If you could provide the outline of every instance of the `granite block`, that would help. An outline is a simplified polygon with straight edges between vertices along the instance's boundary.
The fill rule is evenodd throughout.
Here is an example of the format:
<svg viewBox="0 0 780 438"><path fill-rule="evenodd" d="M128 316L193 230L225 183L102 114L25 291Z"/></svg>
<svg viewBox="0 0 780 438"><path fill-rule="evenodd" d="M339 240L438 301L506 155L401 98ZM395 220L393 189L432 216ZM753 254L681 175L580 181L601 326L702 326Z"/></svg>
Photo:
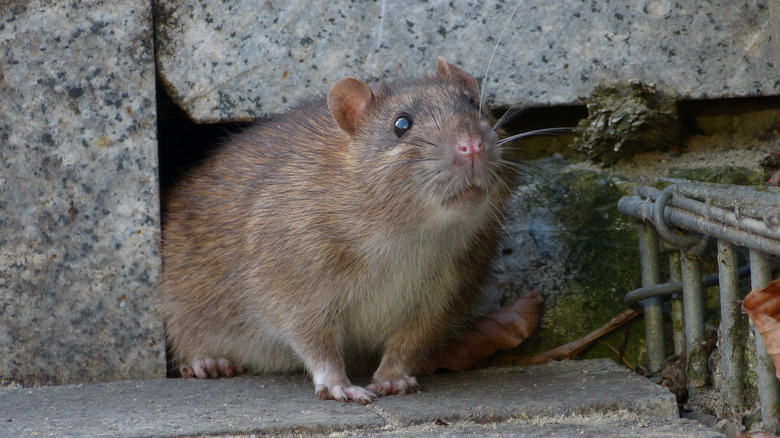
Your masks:
<svg viewBox="0 0 780 438"><path fill-rule="evenodd" d="M159 201L157 171L155 84L151 4L143 0L54 2L39 0L0 2L0 218L0 378L26 382L58 383L160 377L165 371L162 324L152 311L155 282L160 269L159 246Z"/></svg>
<svg viewBox="0 0 780 438"><path fill-rule="evenodd" d="M325 92L341 77L351 75L372 81L415 75L432 70L439 55L481 77L489 70L485 91L487 100L494 106L576 104L600 85L624 84L632 79L657 85L658 91L679 100L780 94L780 74L773 50L771 18L766 0L697 2L692 0L660 2L622 0L605 3L579 1L562 4L541 0L517 1L417 0L400 5L389 1L269 2L202 0L197 2L157 1L157 57L160 76L173 99L197 122L245 120L280 111L305 96Z"/></svg>

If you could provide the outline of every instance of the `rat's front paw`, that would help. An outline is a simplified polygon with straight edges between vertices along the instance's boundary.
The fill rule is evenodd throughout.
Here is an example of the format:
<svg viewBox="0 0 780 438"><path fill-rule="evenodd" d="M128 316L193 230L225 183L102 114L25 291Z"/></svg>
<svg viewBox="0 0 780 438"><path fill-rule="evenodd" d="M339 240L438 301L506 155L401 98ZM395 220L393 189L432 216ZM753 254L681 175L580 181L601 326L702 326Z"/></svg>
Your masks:
<svg viewBox="0 0 780 438"><path fill-rule="evenodd" d="M377 396L375 393L356 385L337 385L327 386L323 384L319 384L315 386L315 392L318 398L322 400L328 400L330 399L344 402L352 400L364 405L370 404Z"/></svg>
<svg viewBox="0 0 780 438"><path fill-rule="evenodd" d="M375 378L371 384L367 386L367 389L381 396L397 394L401 395L417 391L416 390L418 385L415 377L406 376L401 378L390 380L380 380Z"/></svg>

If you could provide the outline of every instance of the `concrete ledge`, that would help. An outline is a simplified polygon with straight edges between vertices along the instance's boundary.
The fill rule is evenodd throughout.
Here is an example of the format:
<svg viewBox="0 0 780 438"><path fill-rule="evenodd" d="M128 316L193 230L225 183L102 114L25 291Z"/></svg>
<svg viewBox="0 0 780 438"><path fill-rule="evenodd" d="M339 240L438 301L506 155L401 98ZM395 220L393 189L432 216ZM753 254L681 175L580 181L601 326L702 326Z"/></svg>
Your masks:
<svg viewBox="0 0 780 438"><path fill-rule="evenodd" d="M484 75L492 50L496 48L484 97L494 106L508 106L519 103L549 105L581 103L579 96L589 96L597 85L624 83L631 79L657 84L659 92L681 99L772 95L780 92L776 54L772 50L772 21L765 2L636 2L620 0L601 5L590 2L568 2L565 7L545 0L475 2L459 0L409 1L401 8L387 1L363 2L340 0L325 2L231 2L204 0L196 3L162 0L156 2L156 40L159 75L172 98L197 122L244 120L279 111L304 97L326 90L342 76L353 75L365 80L398 79L433 70L437 56L442 56L477 76Z"/></svg>
<svg viewBox="0 0 780 438"><path fill-rule="evenodd" d="M81 436L158 437L196 435L301 434L324 434L341 431L372 436L391 436L403 432L418 436L461 435L479 435L488 430L520 436L565 436L574 430L605 436L627 430L666 431L670 434L685 431L686 436L718 436L716 432L678 419L676 402L672 394L608 360L592 360L555 363L536 367L479 370L461 373L451 373L421 378L422 391L412 395L381 398L372 406L316 400L308 379L303 376L258 376L208 381L167 379L77 385L27 389L21 388L1 390L0 437L49 436Z"/></svg>
<svg viewBox="0 0 780 438"><path fill-rule="evenodd" d="M578 436L606 438L642 437L663 438L712 438L725 436L716 431L691 421L684 420L650 419L622 411L606 416L572 416L526 420L511 419L504 422L483 424L466 422L450 423L436 423L379 431L350 432L347 436L380 438L401 437L423 437L427 438L442 437L458 437L549 438Z"/></svg>
<svg viewBox="0 0 780 438"><path fill-rule="evenodd" d="M526 419L567 415L584 415L622 410L645 416L673 419L678 417L678 407L674 396L669 392L609 360L590 360L561 362L532 367L512 368L494 368L467 372L435 375L421 380L423 391L406 397L389 397L376 404L386 416L402 426L418 424L439 419L447 421L466 420L480 422L497 421L513 418Z"/></svg>

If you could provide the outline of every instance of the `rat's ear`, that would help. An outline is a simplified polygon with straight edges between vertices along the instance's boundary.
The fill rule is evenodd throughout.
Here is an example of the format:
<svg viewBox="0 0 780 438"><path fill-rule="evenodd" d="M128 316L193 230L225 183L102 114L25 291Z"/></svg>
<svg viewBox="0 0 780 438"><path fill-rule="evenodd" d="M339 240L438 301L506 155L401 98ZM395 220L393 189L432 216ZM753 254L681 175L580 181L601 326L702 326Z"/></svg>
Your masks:
<svg viewBox="0 0 780 438"><path fill-rule="evenodd" d="M479 87L476 78L470 74L456 66L448 62L444 58L440 57L438 59L438 66L437 75L441 78L452 78L462 83L476 99L479 95Z"/></svg>
<svg viewBox="0 0 780 438"><path fill-rule="evenodd" d="M363 115L368 105L374 98L371 88L361 81L353 77L347 77L340 80L333 86L328 94L327 100L327 104L334 118L341 128L352 136L355 134L359 120Z"/></svg>

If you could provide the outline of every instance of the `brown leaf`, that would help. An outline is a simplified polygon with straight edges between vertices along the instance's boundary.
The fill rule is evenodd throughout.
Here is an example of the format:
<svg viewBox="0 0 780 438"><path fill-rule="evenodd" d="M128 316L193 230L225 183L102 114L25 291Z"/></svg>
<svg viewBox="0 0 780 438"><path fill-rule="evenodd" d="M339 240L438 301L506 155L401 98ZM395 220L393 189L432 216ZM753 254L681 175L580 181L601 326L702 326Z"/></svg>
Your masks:
<svg viewBox="0 0 780 438"><path fill-rule="evenodd" d="M772 359L776 371L776 375L780 380L780 279L769 283L764 289L755 289L748 294L743 303L743 306L749 317L754 323L763 340L769 355Z"/></svg>
<svg viewBox="0 0 780 438"><path fill-rule="evenodd" d="M479 319L457 339L431 354L420 367L417 374L429 374L441 368L459 371L465 370L486 359L497 351L514 348L534 332L539 322L543 299L538 291L535 290L524 295L516 301Z"/></svg>
<svg viewBox="0 0 780 438"><path fill-rule="evenodd" d="M672 356L663 363L660 373L660 381L657 383L666 388L676 396L678 403L682 403L688 398L688 376L686 371L687 361L686 354L678 356Z"/></svg>
<svg viewBox="0 0 780 438"><path fill-rule="evenodd" d="M779 170L773 174L767 182L766 185L770 186L779 187L780 187L780 170Z"/></svg>

